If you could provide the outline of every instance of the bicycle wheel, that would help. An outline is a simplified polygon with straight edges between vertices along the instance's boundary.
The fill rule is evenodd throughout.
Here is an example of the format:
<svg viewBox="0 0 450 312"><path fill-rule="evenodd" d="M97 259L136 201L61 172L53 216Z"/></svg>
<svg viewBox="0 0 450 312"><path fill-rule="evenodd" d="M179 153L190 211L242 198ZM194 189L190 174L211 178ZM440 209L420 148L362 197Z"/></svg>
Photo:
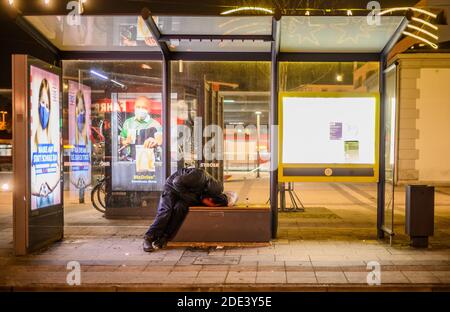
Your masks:
<svg viewBox="0 0 450 312"><path fill-rule="evenodd" d="M100 185L97 192L97 197L98 201L103 209L104 211L106 208L106 185L105 181L102 181L102 183L99 183Z"/></svg>
<svg viewBox="0 0 450 312"><path fill-rule="evenodd" d="M101 187L103 183L99 183L95 185L91 192L91 201L94 208L100 212L104 213L105 211L105 206L103 206L99 200L99 196L98 194L100 191Z"/></svg>

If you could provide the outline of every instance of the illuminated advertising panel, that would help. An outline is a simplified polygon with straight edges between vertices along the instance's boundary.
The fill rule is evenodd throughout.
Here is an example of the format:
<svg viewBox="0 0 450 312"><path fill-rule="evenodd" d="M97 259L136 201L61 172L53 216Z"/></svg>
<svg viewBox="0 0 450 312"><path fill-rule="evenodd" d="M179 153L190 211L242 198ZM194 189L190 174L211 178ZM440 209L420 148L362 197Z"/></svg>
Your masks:
<svg viewBox="0 0 450 312"><path fill-rule="evenodd" d="M161 122L161 95L157 93L120 93L114 95L113 103L115 108L112 113L112 127L113 131L112 144L113 155L112 160L112 189L115 191L145 191L160 190L162 186L162 148L163 128Z"/></svg>
<svg viewBox="0 0 450 312"><path fill-rule="evenodd" d="M32 65L29 70L30 95L30 143L31 181L31 210L49 207L61 204L61 152L60 113L60 76Z"/></svg>
<svg viewBox="0 0 450 312"><path fill-rule="evenodd" d="M281 182L310 181L344 181L365 182L376 181L378 176L378 94L358 93L288 93L281 93L280 100L280 152L279 177Z"/></svg>
<svg viewBox="0 0 450 312"><path fill-rule="evenodd" d="M90 138L91 124L91 88L73 81L68 81L68 110L69 132L69 154L71 167L70 168L70 189L74 191L82 189L91 184L91 142Z"/></svg>

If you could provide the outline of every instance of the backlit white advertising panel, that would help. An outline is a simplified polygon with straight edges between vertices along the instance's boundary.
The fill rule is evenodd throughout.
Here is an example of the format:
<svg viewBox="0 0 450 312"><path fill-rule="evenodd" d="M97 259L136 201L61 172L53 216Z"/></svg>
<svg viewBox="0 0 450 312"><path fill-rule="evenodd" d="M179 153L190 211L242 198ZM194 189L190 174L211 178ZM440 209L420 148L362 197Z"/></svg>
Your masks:
<svg viewBox="0 0 450 312"><path fill-rule="evenodd" d="M74 191L82 189L91 184L91 149L90 130L91 126L90 122L91 118L91 88L74 81L68 81L68 113L69 127L70 167L70 189Z"/></svg>
<svg viewBox="0 0 450 312"><path fill-rule="evenodd" d="M349 164L374 164L375 160L375 98L344 98L290 97L283 100L283 163L293 164L297 163L310 164L324 163Z"/></svg>
<svg viewBox="0 0 450 312"><path fill-rule="evenodd" d="M281 180L289 181L291 176L293 181L314 181L320 181L326 179L344 181L346 177L359 177L361 181L377 178L377 169L376 171L378 144L378 94L341 94L319 93L291 94L287 92L282 96L280 113L281 121L281 163ZM295 178L300 177L309 177L301 180Z"/></svg>
<svg viewBox="0 0 450 312"><path fill-rule="evenodd" d="M31 209L34 210L61 204L61 184L60 180L61 152L60 113L60 79L58 75L44 70L34 66L30 66L30 75L29 79L30 85L30 149L31 175Z"/></svg>

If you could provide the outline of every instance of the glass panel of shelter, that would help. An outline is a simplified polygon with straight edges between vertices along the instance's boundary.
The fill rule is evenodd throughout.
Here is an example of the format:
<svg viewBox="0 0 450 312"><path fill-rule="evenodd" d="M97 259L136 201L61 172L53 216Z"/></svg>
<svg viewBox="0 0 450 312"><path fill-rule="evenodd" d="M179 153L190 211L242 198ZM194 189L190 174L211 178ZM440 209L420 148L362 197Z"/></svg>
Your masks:
<svg viewBox="0 0 450 312"><path fill-rule="evenodd" d="M394 220L395 204L394 200L395 182L395 168L396 146L395 140L396 136L397 112L397 98L396 94L397 82L397 68L395 67L386 73L385 72L386 88L384 96L385 98L385 134L386 138L384 143L385 145L385 179L384 186L385 196L384 219L384 229L391 239L394 234Z"/></svg>
<svg viewBox="0 0 450 312"><path fill-rule="evenodd" d="M399 26L404 17L400 16L386 16L380 17L380 23L372 23L368 22L367 16L286 16L281 18L281 52L313 52L334 53L338 52L345 53L360 53L381 52L395 31Z"/></svg>
<svg viewBox="0 0 450 312"><path fill-rule="evenodd" d="M187 16L155 16L154 19L157 24L158 28L163 35L167 34L216 35L246 35L250 34L259 35L271 35L271 16Z"/></svg>
<svg viewBox="0 0 450 312"><path fill-rule="evenodd" d="M63 51L158 51L159 47L141 17L137 16L111 16L65 15L63 16L25 16L26 20L32 24L37 30L59 49Z"/></svg>
<svg viewBox="0 0 450 312"><path fill-rule="evenodd" d="M184 147L178 141L181 125L189 129L194 136L195 117L203 117L202 142L206 143L214 134L209 135L204 131L206 125L217 125L222 132L221 148L223 157L218 167L206 165L207 171L225 182L225 189L237 191L241 197L241 202L252 203L264 203L269 199L259 195L269 193L268 162L270 153L268 135L270 63L266 62L194 62L172 61L171 127L172 172L181 167L201 165L194 156L186 157L186 152L194 154L194 140ZM162 186L161 176L153 185L139 185L138 181L125 175L135 171L119 168L121 166L135 166L137 159L122 146L124 127L128 120L136 117L135 103L137 98L146 96L150 101L150 117L161 123L161 63L144 61L63 61L64 83L64 125L69 125L70 119L76 117L69 113L69 103L74 94L74 89L86 87L84 91L90 94L83 99L91 102L90 129L90 137L92 145L92 176L90 187L94 187L102 176L107 176L105 205L110 207L141 206L143 202L152 203L155 198L143 199L141 191L160 191ZM71 147L68 126L64 130L64 136L66 164L65 170L66 180L70 181L70 169L73 164L70 160ZM66 203L79 203L80 193L76 182L66 184ZM162 163L155 151L154 159L156 167L161 167Z"/></svg>
<svg viewBox="0 0 450 312"><path fill-rule="evenodd" d="M281 62L279 72L279 87L280 91L302 92L311 92L315 93L324 92L343 92L356 93L379 92L379 62ZM299 192L300 188L306 186L293 182L283 186L287 191L290 196L286 196L281 192L281 204L282 209L290 211L295 210L303 210L302 196ZM290 202L285 204L286 198L290 198ZM372 187L366 189L372 191Z"/></svg>
<svg viewBox="0 0 450 312"><path fill-rule="evenodd" d="M172 92L177 94L177 100L172 102L172 120L176 120L177 126L172 123L172 151L176 150L178 154L172 153L172 171L184 166L194 166L205 167L207 171L220 180L224 181L225 190L236 191L239 195L239 204L263 204L267 202L269 191L269 146L268 135L270 62L198 62L172 61ZM190 132L191 144L186 145L181 138L186 136L186 131ZM216 151L218 158L207 159L211 150ZM203 143L200 149L196 149L195 139Z"/></svg>
<svg viewBox="0 0 450 312"><path fill-rule="evenodd" d="M63 135L65 150L65 179L71 183L65 183L66 203L81 203L80 186L89 190L97 185L102 178L106 178L102 191L104 196L97 205L112 208L109 213L121 213L119 209L130 207L137 209L133 214L147 214L148 207L156 209L158 195L163 186L161 145L150 147L151 155L141 148L149 138L157 140L162 136L161 113L161 61L75 61L63 61L63 86L64 94ZM78 124L83 118L87 119L86 141L91 143L91 177L81 185L73 177L81 174L74 174L80 167L80 163L72 157L75 147L73 135L69 129L79 129ZM89 112L80 118L80 112Z"/></svg>
<svg viewBox="0 0 450 312"><path fill-rule="evenodd" d="M232 186L233 178L241 176L238 180L245 182L252 175L265 178L268 171L268 163L266 159L270 153L268 135L270 69L269 62L198 62L172 61L171 123L172 127L171 160L172 173L177 168L196 164L178 154L184 154L186 150L181 151L178 139L180 125L187 125L194 135L195 117L203 117L204 125L211 124L222 126L224 139L223 150L224 160L218 171L213 167L207 170L224 180L227 188ZM292 63L280 63L280 90L299 91L350 91L363 92L378 91L378 62L359 63L355 62L327 63ZM222 17L206 18L201 23L210 25L199 28L191 28L194 17L154 17L163 34L204 34L207 28L209 34L265 34L270 34L271 17L227 18ZM169 48L173 51L250 51L254 52L269 51L271 43L262 41L180 40L169 40ZM129 100L141 94L150 94L144 91L142 76L128 73L127 81L134 80L139 81L131 88L137 92L130 91L128 84L126 94L123 98L122 92L111 92L109 99L113 106ZM266 202L267 199L252 195L245 188L240 193L242 202ZM295 17L282 17L282 36L289 37L289 20ZM112 108L111 126L118 127L120 116ZM394 28L398 21L394 18L382 28ZM388 37L380 36L376 41L381 46ZM282 39L282 51L294 51L285 45ZM194 143L187 149L192 153L196 153ZM148 77L154 84L161 77ZM239 142L242 132L244 137L242 150ZM120 137L112 148L120 148ZM122 82L116 80L115 87L120 89ZM115 73L111 73L114 78L123 75L119 70L119 76ZM302 44L301 50L307 49L307 45ZM268 182L263 184L262 188L268 187ZM134 26L139 27L139 18ZM254 184L251 189L259 189ZM232 133L227 129L233 127ZM141 68L148 67L143 63Z"/></svg>

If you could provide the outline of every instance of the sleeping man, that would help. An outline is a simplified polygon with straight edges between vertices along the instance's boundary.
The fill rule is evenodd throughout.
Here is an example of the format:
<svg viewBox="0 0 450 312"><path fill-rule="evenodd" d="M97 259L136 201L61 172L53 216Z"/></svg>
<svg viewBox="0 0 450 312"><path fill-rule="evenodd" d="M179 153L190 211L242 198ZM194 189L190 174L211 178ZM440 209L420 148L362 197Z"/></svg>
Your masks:
<svg viewBox="0 0 450 312"><path fill-rule="evenodd" d="M167 241L173 238L181 225L188 212L189 207L202 204L211 205L215 202L219 205L227 206L227 197L223 192L223 185L202 169L190 168L183 168L174 173L166 180L163 191L161 195L156 217L153 223L144 236L143 249L147 252L151 252L157 249L165 247Z"/></svg>

